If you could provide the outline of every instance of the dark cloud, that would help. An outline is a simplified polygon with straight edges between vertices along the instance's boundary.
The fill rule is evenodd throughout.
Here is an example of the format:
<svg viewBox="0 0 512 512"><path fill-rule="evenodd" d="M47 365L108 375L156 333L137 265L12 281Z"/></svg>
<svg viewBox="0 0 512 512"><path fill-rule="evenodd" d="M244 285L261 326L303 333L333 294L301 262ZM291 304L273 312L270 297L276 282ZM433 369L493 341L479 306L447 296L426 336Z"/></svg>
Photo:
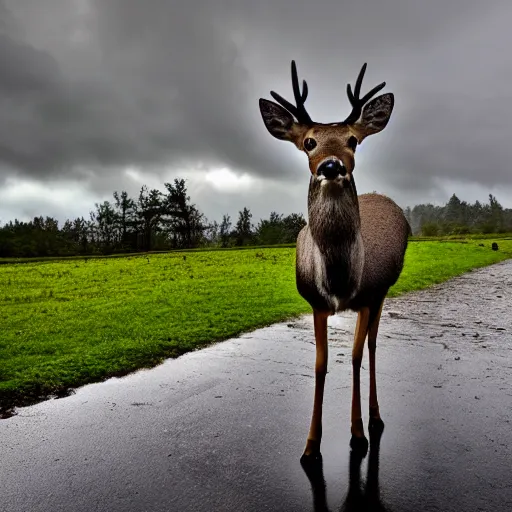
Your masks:
<svg viewBox="0 0 512 512"><path fill-rule="evenodd" d="M0 0L0 176L42 180L68 179L87 180L94 193L111 192L113 183L132 187L123 170L133 167L167 176L192 168L226 167L270 182L269 187L287 187L301 179L307 187L306 160L292 145L273 140L263 126L258 109L258 97L270 98L271 89L291 98L289 61L296 58L301 76L311 85L307 111L320 122L342 120L348 113L345 84L354 81L363 61L369 64L365 82L368 88L385 79L396 97L395 111L385 132L364 142L356 164L359 188L383 190L405 204L412 197L419 198L442 192L442 180L470 186L481 184L484 200L489 187L512 186L510 131L511 106L509 87L512 63L506 56L512 39L508 25L512 12L512 4L505 0L490 0L484 10L476 0L385 0L351 2L272 0L249 1L85 0ZM271 197L263 190L259 196L251 196L255 210ZM213 212L220 208L218 196L212 203ZM208 201L211 190L196 202Z"/></svg>
<svg viewBox="0 0 512 512"><path fill-rule="evenodd" d="M222 31L209 23L208 16L199 17L195 11L185 12L170 9L167 3L153 2L154 9L135 1L118 2L99 3L94 11L96 30L94 34L102 53L101 62L90 77L66 75L66 61L59 65L49 53L15 41L5 35L0 38L2 73L0 90L6 115L1 118L2 147L0 157L4 164L38 177L62 173L67 175L77 166L94 166L100 172L107 168L135 165L171 165L188 160L204 161L253 170L261 167L261 155L253 141L253 128L246 121L248 79L234 43L222 38Z"/></svg>

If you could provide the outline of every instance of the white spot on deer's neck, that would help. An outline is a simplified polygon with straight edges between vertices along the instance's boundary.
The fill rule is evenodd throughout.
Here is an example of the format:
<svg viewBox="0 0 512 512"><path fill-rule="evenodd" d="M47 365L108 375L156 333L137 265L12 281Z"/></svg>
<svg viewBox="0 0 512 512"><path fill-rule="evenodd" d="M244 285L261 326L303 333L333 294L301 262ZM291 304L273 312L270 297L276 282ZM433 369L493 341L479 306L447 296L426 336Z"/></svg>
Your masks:
<svg viewBox="0 0 512 512"><path fill-rule="evenodd" d="M327 301L333 305L335 310L337 310L339 306L339 302L338 298L328 293L326 286L326 269L324 259L319 248L314 241L312 241L313 247L313 259L314 269L315 283L318 291Z"/></svg>

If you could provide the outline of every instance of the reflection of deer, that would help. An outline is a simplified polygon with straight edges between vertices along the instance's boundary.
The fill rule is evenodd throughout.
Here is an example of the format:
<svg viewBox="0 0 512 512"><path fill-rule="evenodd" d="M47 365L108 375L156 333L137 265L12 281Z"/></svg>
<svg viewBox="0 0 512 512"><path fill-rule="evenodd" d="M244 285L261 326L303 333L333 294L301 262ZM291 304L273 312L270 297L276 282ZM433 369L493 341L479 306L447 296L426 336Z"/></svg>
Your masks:
<svg viewBox="0 0 512 512"><path fill-rule="evenodd" d="M297 148L308 155L311 174L308 198L309 223L300 233L297 240L296 278L298 291L312 305L316 343L315 392L311 425L303 457L314 459L319 457L322 431L322 408L325 377L327 370L327 316L348 309L358 312L352 358L353 364L353 388L351 422L351 447L366 452L368 446L362 421L360 397L360 369L365 340L368 333L370 364L370 419L369 428L382 426L378 406L375 375L375 356L377 332L384 298L401 273L410 228L401 209L390 198L377 194L357 195L353 173L356 147L368 136L380 132L387 124L395 102L391 93L381 95L368 102L386 83L379 84L361 99L359 95L366 64L362 67L353 93L349 84L346 91L353 108L351 114L342 123L324 124L312 122L304 106L308 91L305 80L301 93L295 64L292 60L292 80L296 107L275 93L270 94L282 105L260 98L260 110L267 129L276 138L293 142Z"/></svg>
<svg viewBox="0 0 512 512"><path fill-rule="evenodd" d="M360 475L361 465L364 455L357 451L351 451L350 456L349 479L349 489L346 497L338 512L392 512L389 508L384 506L380 499L379 476L379 459L381 430L371 430L370 435L370 447L366 482L362 489ZM326 488L321 459L311 463L302 465L311 484L315 512L330 512L327 506L326 495Z"/></svg>

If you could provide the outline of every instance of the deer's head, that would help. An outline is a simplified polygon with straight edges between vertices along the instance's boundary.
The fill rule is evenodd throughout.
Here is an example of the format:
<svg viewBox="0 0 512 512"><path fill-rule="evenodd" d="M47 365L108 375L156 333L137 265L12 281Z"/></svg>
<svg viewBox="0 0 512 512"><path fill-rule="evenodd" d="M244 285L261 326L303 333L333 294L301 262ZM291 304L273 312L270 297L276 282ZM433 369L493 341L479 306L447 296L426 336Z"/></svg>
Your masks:
<svg viewBox="0 0 512 512"><path fill-rule="evenodd" d="M304 80L302 92L300 90L295 62L292 60L292 82L296 105L293 105L272 90L271 95L280 104L261 98L259 102L260 109L266 128L277 139L293 142L298 149L305 152L309 159L309 165L312 175L319 180L335 181L341 183L345 180L349 180L354 169L356 147L368 136L382 131L388 123L394 104L394 97L392 93L383 94L369 101L373 96L385 86L385 82L375 87L363 97L359 97L366 64L361 68L353 93L350 84L347 85L347 95L353 108L349 116L342 122L323 124L312 121L304 106L308 91L307 84Z"/></svg>

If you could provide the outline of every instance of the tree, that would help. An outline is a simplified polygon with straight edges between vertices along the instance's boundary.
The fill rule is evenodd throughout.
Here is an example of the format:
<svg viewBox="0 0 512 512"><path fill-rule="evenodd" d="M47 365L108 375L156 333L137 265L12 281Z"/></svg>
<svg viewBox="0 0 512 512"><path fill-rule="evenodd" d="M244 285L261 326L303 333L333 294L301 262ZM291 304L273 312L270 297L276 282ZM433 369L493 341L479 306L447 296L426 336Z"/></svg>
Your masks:
<svg viewBox="0 0 512 512"><path fill-rule="evenodd" d="M153 240L155 235L159 230L159 223L163 213L162 198L162 193L156 189L148 190L147 186L143 185L140 191L138 200L135 206L135 210L138 239L138 247L145 251L150 251L153 247Z"/></svg>
<svg viewBox="0 0 512 512"><path fill-rule="evenodd" d="M286 234L282 216L276 212L271 212L269 220L261 220L256 229L256 234L259 244L266 245L278 244L282 242Z"/></svg>
<svg viewBox="0 0 512 512"><path fill-rule="evenodd" d="M490 217L494 231L499 233L503 231L503 208L496 198L491 194L489 194Z"/></svg>
<svg viewBox="0 0 512 512"><path fill-rule="evenodd" d="M422 225L421 230L421 234L424 236L437 236L439 233L439 226L437 223L433 222L427 222Z"/></svg>
<svg viewBox="0 0 512 512"><path fill-rule="evenodd" d="M204 235L204 240L206 245L218 246L220 242L220 227L217 221L214 220L212 223L208 224L205 230Z"/></svg>
<svg viewBox="0 0 512 512"><path fill-rule="evenodd" d="M444 209L444 220L451 223L455 223L459 222L461 215L461 202L459 198L454 194L450 198Z"/></svg>
<svg viewBox="0 0 512 512"><path fill-rule="evenodd" d="M127 248L131 245L136 247L136 241L132 240L130 245L129 236L134 233L136 225L136 204L134 200L129 197L127 191L122 191L120 195L116 190L113 194L115 201L115 205L118 224L120 247L123 250Z"/></svg>
<svg viewBox="0 0 512 512"><path fill-rule="evenodd" d="M219 232L221 247L229 247L231 238L231 225L232 227L230 216L224 213L220 227Z"/></svg>
<svg viewBox="0 0 512 512"><path fill-rule="evenodd" d="M253 241L253 227L251 223L252 214L248 208L244 207L243 211L239 211L239 217L235 229L235 244L238 246L246 245L250 245Z"/></svg>
<svg viewBox="0 0 512 512"><path fill-rule="evenodd" d="M174 247L187 248L196 247L200 245L204 237L204 233L207 228L206 220L203 214L198 210L196 206L190 203L190 198L187 194L186 184L184 179L175 179L173 184L169 183L164 183L167 191L163 204L163 208L166 216L165 222L167 223Z"/></svg>
<svg viewBox="0 0 512 512"><path fill-rule="evenodd" d="M105 201L101 204L95 203L96 211L91 213L91 220L95 222L97 241L101 245L102 253L108 253L112 252L118 240L117 233L118 216L112 205L109 201Z"/></svg>

